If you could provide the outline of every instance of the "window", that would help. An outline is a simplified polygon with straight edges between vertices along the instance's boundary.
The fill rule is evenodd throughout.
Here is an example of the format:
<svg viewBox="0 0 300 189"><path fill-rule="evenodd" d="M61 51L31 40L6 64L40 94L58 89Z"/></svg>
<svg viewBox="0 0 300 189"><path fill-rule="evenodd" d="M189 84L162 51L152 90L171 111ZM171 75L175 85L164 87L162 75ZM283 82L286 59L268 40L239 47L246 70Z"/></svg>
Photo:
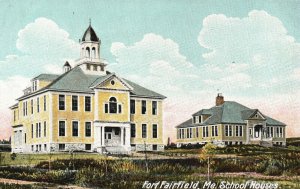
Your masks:
<svg viewBox="0 0 300 189"><path fill-rule="evenodd" d="M120 103L118 106L118 113L122 113L122 107Z"/></svg>
<svg viewBox="0 0 300 189"><path fill-rule="evenodd" d="M24 134L24 142L26 145L27 141L27 136L25 132Z"/></svg>
<svg viewBox="0 0 300 189"><path fill-rule="evenodd" d="M92 49L92 58L96 58L96 50L94 46Z"/></svg>
<svg viewBox="0 0 300 189"><path fill-rule="evenodd" d="M72 96L72 111L78 111L78 96Z"/></svg>
<svg viewBox="0 0 300 189"><path fill-rule="evenodd" d="M215 132L215 136L218 136L218 128L217 124L214 128Z"/></svg>
<svg viewBox="0 0 300 189"><path fill-rule="evenodd" d="M200 137L199 136L199 127L196 127L196 138Z"/></svg>
<svg viewBox="0 0 300 189"><path fill-rule="evenodd" d="M142 124L142 138L147 138L147 125L146 124Z"/></svg>
<svg viewBox="0 0 300 189"><path fill-rule="evenodd" d="M279 127L277 127L276 130L276 137L279 137Z"/></svg>
<svg viewBox="0 0 300 189"><path fill-rule="evenodd" d="M109 110L108 105L108 104L105 104L105 113L108 113L108 108Z"/></svg>
<svg viewBox="0 0 300 189"><path fill-rule="evenodd" d="M24 116L28 115L27 114L26 111L27 113L27 102L24 102Z"/></svg>
<svg viewBox="0 0 300 189"><path fill-rule="evenodd" d="M103 71L104 71L104 66L100 66L100 70Z"/></svg>
<svg viewBox="0 0 300 189"><path fill-rule="evenodd" d="M44 137L46 137L47 128L46 123L46 121L44 121Z"/></svg>
<svg viewBox="0 0 300 189"><path fill-rule="evenodd" d="M59 136L65 136L65 121L59 121Z"/></svg>
<svg viewBox="0 0 300 189"><path fill-rule="evenodd" d="M93 65L93 71L97 71L97 65Z"/></svg>
<svg viewBox="0 0 300 189"><path fill-rule="evenodd" d="M91 144L85 144L85 150L91 150Z"/></svg>
<svg viewBox="0 0 300 189"><path fill-rule="evenodd" d="M152 115L157 115L157 101L152 101Z"/></svg>
<svg viewBox="0 0 300 189"><path fill-rule="evenodd" d="M233 136L232 133L232 125L229 125L229 136Z"/></svg>
<svg viewBox="0 0 300 189"><path fill-rule="evenodd" d="M196 123L196 116L194 116L193 119L193 123Z"/></svg>
<svg viewBox="0 0 300 189"><path fill-rule="evenodd" d="M186 138L185 137L184 129L181 129L182 134L182 138Z"/></svg>
<svg viewBox="0 0 300 189"><path fill-rule="evenodd" d="M243 126L239 126L240 128L239 133L242 138L243 135Z"/></svg>
<svg viewBox="0 0 300 189"><path fill-rule="evenodd" d="M115 97L111 97L109 100L109 113L117 113L117 101Z"/></svg>
<svg viewBox="0 0 300 189"><path fill-rule="evenodd" d="M34 109L33 105L34 107L33 103L33 99L31 99L31 114L33 114Z"/></svg>
<svg viewBox="0 0 300 189"><path fill-rule="evenodd" d="M47 151L47 144L44 144L44 151Z"/></svg>
<svg viewBox="0 0 300 189"><path fill-rule="evenodd" d="M78 137L78 121L72 121L72 136L74 136Z"/></svg>
<svg viewBox="0 0 300 189"><path fill-rule="evenodd" d="M39 124L38 129L38 136L40 139L41 135L41 123L39 122L38 126Z"/></svg>
<svg viewBox="0 0 300 189"><path fill-rule="evenodd" d="M36 123L36 138L38 138L38 123Z"/></svg>
<svg viewBox="0 0 300 189"><path fill-rule="evenodd" d="M202 123L202 116L199 116L199 123Z"/></svg>
<svg viewBox="0 0 300 189"><path fill-rule="evenodd" d="M142 100L142 105L141 110L142 108L142 114L146 114L146 101L144 100Z"/></svg>
<svg viewBox="0 0 300 189"><path fill-rule="evenodd" d="M59 95L59 110L65 110L65 95Z"/></svg>
<svg viewBox="0 0 300 189"><path fill-rule="evenodd" d="M110 85L115 85L115 81L113 80L112 79L110 83L112 84Z"/></svg>
<svg viewBox="0 0 300 189"><path fill-rule="evenodd" d="M90 58L90 48L88 47L86 47L86 57Z"/></svg>
<svg viewBox="0 0 300 189"><path fill-rule="evenodd" d="M158 133L157 130L157 124L153 124L152 127L152 133L153 137L152 135L153 138L157 138Z"/></svg>
<svg viewBox="0 0 300 189"><path fill-rule="evenodd" d="M33 138L34 134L34 125L32 123L31 128L31 138Z"/></svg>
<svg viewBox="0 0 300 189"><path fill-rule="evenodd" d="M14 109L13 113L14 121L16 121L16 111Z"/></svg>
<svg viewBox="0 0 300 189"><path fill-rule="evenodd" d="M47 109L46 104L46 95L44 95L44 111L48 110Z"/></svg>
<svg viewBox="0 0 300 189"><path fill-rule="evenodd" d="M64 151L65 149L65 144L59 144L59 151Z"/></svg>
<svg viewBox="0 0 300 189"><path fill-rule="evenodd" d="M209 133L208 128L208 126L204 126L203 129L203 134L202 132L203 136L204 137L208 137Z"/></svg>
<svg viewBox="0 0 300 189"><path fill-rule="evenodd" d="M39 101L39 97L37 97L37 113L39 113L40 107Z"/></svg>
<svg viewBox="0 0 300 189"><path fill-rule="evenodd" d="M278 128L280 129L279 132L279 137L283 137L283 128L282 127Z"/></svg>
<svg viewBox="0 0 300 189"><path fill-rule="evenodd" d="M252 136L252 130L253 129L249 128L249 135Z"/></svg>
<svg viewBox="0 0 300 189"><path fill-rule="evenodd" d="M227 125L225 125L225 136L229 136L229 126Z"/></svg>
<svg viewBox="0 0 300 189"><path fill-rule="evenodd" d="M131 114L135 114L135 100L130 100L130 112Z"/></svg>
<svg viewBox="0 0 300 189"><path fill-rule="evenodd" d="M237 137L238 135L239 137L239 126L236 125L235 132Z"/></svg>
<svg viewBox="0 0 300 189"><path fill-rule="evenodd" d="M274 131L273 127L270 127L270 133L271 137L274 137Z"/></svg>
<svg viewBox="0 0 300 189"><path fill-rule="evenodd" d="M91 111L91 97L89 96L85 96L85 111Z"/></svg>
<svg viewBox="0 0 300 189"><path fill-rule="evenodd" d="M136 137L136 128L135 124L131 124L131 136L132 138Z"/></svg>
<svg viewBox="0 0 300 189"><path fill-rule="evenodd" d="M85 136L87 137L91 137L91 122L86 122L85 125Z"/></svg>
<svg viewBox="0 0 300 189"><path fill-rule="evenodd" d="M87 70L90 70L91 69L89 64L87 64L86 67Z"/></svg>
<svg viewBox="0 0 300 189"><path fill-rule="evenodd" d="M153 151L157 151L157 145L153 145Z"/></svg>

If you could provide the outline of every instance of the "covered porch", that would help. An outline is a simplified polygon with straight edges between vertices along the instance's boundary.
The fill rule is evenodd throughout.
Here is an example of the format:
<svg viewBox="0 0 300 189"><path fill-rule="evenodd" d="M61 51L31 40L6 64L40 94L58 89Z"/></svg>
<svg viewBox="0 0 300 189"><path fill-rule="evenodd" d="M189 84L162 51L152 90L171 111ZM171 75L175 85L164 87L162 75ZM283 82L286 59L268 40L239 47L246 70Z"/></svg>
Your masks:
<svg viewBox="0 0 300 189"><path fill-rule="evenodd" d="M100 153L121 154L126 154L130 153L130 123L115 123L95 122L94 125L94 134L95 138L94 143L94 151L96 151Z"/></svg>

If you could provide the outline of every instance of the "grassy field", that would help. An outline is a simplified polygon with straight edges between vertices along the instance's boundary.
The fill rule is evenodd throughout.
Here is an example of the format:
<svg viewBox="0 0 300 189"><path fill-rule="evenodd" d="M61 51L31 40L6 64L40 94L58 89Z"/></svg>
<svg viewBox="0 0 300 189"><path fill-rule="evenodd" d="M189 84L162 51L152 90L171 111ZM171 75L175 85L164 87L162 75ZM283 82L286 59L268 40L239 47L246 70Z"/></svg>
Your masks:
<svg viewBox="0 0 300 189"><path fill-rule="evenodd" d="M35 165L41 162L45 161L49 161L50 155L48 154L17 154L15 160L11 160L11 153L9 152L0 152L0 158L2 161L0 160L0 166L15 165L27 166L31 165ZM100 160L106 158L105 156L94 153L74 153L74 159L91 159ZM71 154L65 153L55 153L51 154L51 161L53 161L63 159L72 159L72 158Z"/></svg>

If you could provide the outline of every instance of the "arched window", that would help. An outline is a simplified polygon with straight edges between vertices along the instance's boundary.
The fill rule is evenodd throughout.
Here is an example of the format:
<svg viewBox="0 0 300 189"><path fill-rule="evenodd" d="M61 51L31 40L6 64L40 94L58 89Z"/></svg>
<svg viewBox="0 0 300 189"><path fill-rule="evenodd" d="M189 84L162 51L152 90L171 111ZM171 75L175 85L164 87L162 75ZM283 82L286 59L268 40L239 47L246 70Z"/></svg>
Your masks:
<svg viewBox="0 0 300 189"><path fill-rule="evenodd" d="M96 50L94 46L92 49L92 58L96 58Z"/></svg>
<svg viewBox="0 0 300 189"><path fill-rule="evenodd" d="M88 46L86 49L86 57L90 58L90 48Z"/></svg>
<svg viewBox="0 0 300 189"><path fill-rule="evenodd" d="M111 97L109 100L109 113L117 113L117 101L115 97Z"/></svg>

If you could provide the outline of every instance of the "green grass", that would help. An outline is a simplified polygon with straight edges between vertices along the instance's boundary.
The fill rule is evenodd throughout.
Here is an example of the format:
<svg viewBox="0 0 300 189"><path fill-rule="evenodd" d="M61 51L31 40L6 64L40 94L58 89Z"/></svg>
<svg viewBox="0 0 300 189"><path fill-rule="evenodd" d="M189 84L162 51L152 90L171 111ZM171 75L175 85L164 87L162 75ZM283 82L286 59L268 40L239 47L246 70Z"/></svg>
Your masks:
<svg viewBox="0 0 300 189"><path fill-rule="evenodd" d="M0 161L0 166L11 165L27 165L25 166L31 165L35 165L43 161L49 161L49 154L17 154L16 159L14 160L11 159L11 153L9 152L0 152L2 156L4 158L1 163ZM94 153L75 153L74 155L74 159L103 159L106 158L102 155L101 155ZM51 161L57 160L60 159L71 159L71 155L67 153L54 153L56 154L51 154Z"/></svg>

